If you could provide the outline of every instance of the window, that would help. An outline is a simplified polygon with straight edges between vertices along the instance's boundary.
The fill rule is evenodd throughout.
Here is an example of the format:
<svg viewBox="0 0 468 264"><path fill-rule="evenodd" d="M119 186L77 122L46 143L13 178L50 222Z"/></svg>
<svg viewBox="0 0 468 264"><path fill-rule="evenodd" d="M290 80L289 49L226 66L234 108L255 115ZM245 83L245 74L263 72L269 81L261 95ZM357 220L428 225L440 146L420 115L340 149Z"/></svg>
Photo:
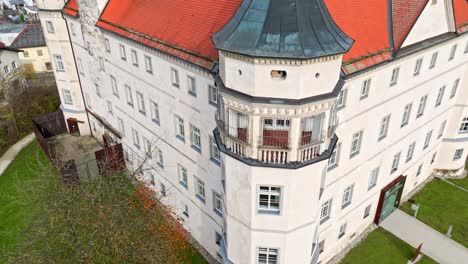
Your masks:
<svg viewBox="0 0 468 264"><path fill-rule="evenodd" d="M184 209L183 213L188 219L189 215L189 210L187 205L184 205Z"/></svg>
<svg viewBox="0 0 468 264"><path fill-rule="evenodd" d="M257 263L260 264L277 264L278 262L278 249L266 248L259 247L257 250Z"/></svg>
<svg viewBox="0 0 468 264"><path fill-rule="evenodd" d="M199 152L201 151L201 134L200 129L192 125L190 125L191 135L191 140L192 148Z"/></svg>
<svg viewBox="0 0 468 264"><path fill-rule="evenodd" d="M105 72L105 67L104 60L103 58L99 56L98 58L99 64L99 69Z"/></svg>
<svg viewBox="0 0 468 264"><path fill-rule="evenodd" d="M177 116L175 116L176 128L176 137L180 139L181 141L185 141L185 135L184 120L181 118Z"/></svg>
<svg viewBox="0 0 468 264"><path fill-rule="evenodd" d="M147 55L145 55L145 68L147 73L153 74L153 68L152 61L151 57L150 57Z"/></svg>
<svg viewBox="0 0 468 264"><path fill-rule="evenodd" d="M121 44L120 45L120 56L122 60L126 61L126 53L125 46Z"/></svg>
<svg viewBox="0 0 468 264"><path fill-rule="evenodd" d="M83 75L84 75L83 68L83 66L81 58L77 58L77 64L78 72Z"/></svg>
<svg viewBox="0 0 468 264"><path fill-rule="evenodd" d="M119 131L123 137L124 135L125 137L125 128L123 120L119 117L117 118L118 122Z"/></svg>
<svg viewBox="0 0 468 264"><path fill-rule="evenodd" d="M441 124L441 125L439 129L438 137L437 137L438 139L442 137L444 133L447 122L447 120L444 120Z"/></svg>
<svg viewBox="0 0 468 264"><path fill-rule="evenodd" d="M218 105L218 88L210 85L209 88L209 103L216 106Z"/></svg>
<svg viewBox="0 0 468 264"><path fill-rule="evenodd" d="M13 70L17 69L18 67L17 63L18 62L14 61L13 60L12 65Z"/></svg>
<svg viewBox="0 0 468 264"><path fill-rule="evenodd" d="M328 169L330 170L338 166L339 162L340 151L341 147L341 143L337 143L336 147L335 148L332 152L328 161Z"/></svg>
<svg viewBox="0 0 468 264"><path fill-rule="evenodd" d="M57 72L58 71L62 71L61 72L65 71L63 60L61 55L53 55L56 67Z"/></svg>
<svg viewBox="0 0 468 264"><path fill-rule="evenodd" d="M419 176L421 174L422 170L423 164L420 164L418 167L418 169L416 175L417 176Z"/></svg>
<svg viewBox="0 0 468 264"><path fill-rule="evenodd" d="M50 21L46 21L46 28L48 33L55 33L55 30L52 22Z"/></svg>
<svg viewBox="0 0 468 264"><path fill-rule="evenodd" d="M409 122L409 121L411 114L412 107L412 103L408 104L405 107L402 119L401 126L402 127L406 126Z"/></svg>
<svg viewBox="0 0 468 264"><path fill-rule="evenodd" d="M158 104L152 101L150 101L151 114L151 118L153 122L159 125L160 123L159 107Z"/></svg>
<svg viewBox="0 0 468 264"><path fill-rule="evenodd" d="M423 58L418 58L420 59L417 59L415 66L414 72L414 76L416 76L420 74L423 60Z"/></svg>
<svg viewBox="0 0 468 264"><path fill-rule="evenodd" d="M413 142L413 143L409 145L407 153L406 162L406 163L410 161L413 158L415 147L416 142Z"/></svg>
<svg viewBox="0 0 468 264"><path fill-rule="evenodd" d="M281 189L280 187L266 186L259 186L258 189L258 213L269 214L279 214L280 212L280 203Z"/></svg>
<svg viewBox="0 0 468 264"><path fill-rule="evenodd" d="M459 131L459 133L464 133L468 132L468 117L464 117L461 124Z"/></svg>
<svg viewBox="0 0 468 264"><path fill-rule="evenodd" d="M371 208L371 204L365 207L364 215L363 219L367 218L370 214Z"/></svg>
<svg viewBox="0 0 468 264"><path fill-rule="evenodd" d="M104 42L105 40L105 46L106 52L111 53L110 44L109 39L105 38Z"/></svg>
<svg viewBox="0 0 468 264"><path fill-rule="evenodd" d="M26 58L30 57L29 52L27 51L23 51L23 56Z"/></svg>
<svg viewBox="0 0 468 264"><path fill-rule="evenodd" d="M221 245L222 235L217 232L215 232L215 241L216 245L220 246Z"/></svg>
<svg viewBox="0 0 468 264"><path fill-rule="evenodd" d="M137 148L140 148L140 141L138 131L137 131L134 129L132 129L132 133L133 143Z"/></svg>
<svg viewBox="0 0 468 264"><path fill-rule="evenodd" d="M438 56L438 52L434 52L432 55L431 59L430 66L429 68L431 69L435 67L437 60Z"/></svg>
<svg viewBox="0 0 468 264"><path fill-rule="evenodd" d="M223 212L223 205L222 198L221 194L217 193L218 192L213 191L213 193L214 201L213 199L214 205L213 203L214 210L218 215L222 216Z"/></svg>
<svg viewBox="0 0 468 264"><path fill-rule="evenodd" d="M7 66L4 66L4 70L5 74L9 74L10 72L10 70L9 65L5 65Z"/></svg>
<svg viewBox="0 0 468 264"><path fill-rule="evenodd" d="M380 141L385 138L387 137L388 130L390 122L390 115L387 115L382 119L379 131L379 134L378 141Z"/></svg>
<svg viewBox="0 0 468 264"><path fill-rule="evenodd" d="M111 115L113 115L113 111L112 104L110 101L107 101L107 105L108 113Z"/></svg>
<svg viewBox="0 0 468 264"><path fill-rule="evenodd" d="M361 131L354 133L352 136L351 148L350 155L351 158L355 156L360 152L362 138L363 132L361 129Z"/></svg>
<svg viewBox="0 0 468 264"><path fill-rule="evenodd" d="M456 44L452 46L449 57L449 61L453 59L455 56L455 55L457 48L457 44Z"/></svg>
<svg viewBox="0 0 468 264"><path fill-rule="evenodd" d="M74 23L70 23L70 29L73 36L76 36L75 26Z"/></svg>
<svg viewBox="0 0 468 264"><path fill-rule="evenodd" d="M426 134L426 136L425 141L423 149L425 149L429 146L432 134L432 130L430 131Z"/></svg>
<svg viewBox="0 0 468 264"><path fill-rule="evenodd" d="M337 108L338 110L343 109L346 105L347 89L342 89L339 94L337 98L337 104L336 102Z"/></svg>
<svg viewBox="0 0 468 264"><path fill-rule="evenodd" d="M331 213L332 199L330 199L322 204L321 209L320 220L320 224L321 224L327 221L330 217Z"/></svg>
<svg viewBox="0 0 468 264"><path fill-rule="evenodd" d="M198 198L203 202L205 202L205 183L201 180L197 178L196 179L196 194L197 198Z"/></svg>
<svg viewBox="0 0 468 264"><path fill-rule="evenodd" d="M144 142L143 147L144 151L147 158L152 158L152 148L151 143L147 138L143 137L143 144Z"/></svg>
<svg viewBox="0 0 468 264"><path fill-rule="evenodd" d="M196 82L194 77L189 76L187 77L188 93L191 95L196 97L197 93L196 86Z"/></svg>
<svg viewBox="0 0 468 264"><path fill-rule="evenodd" d="M48 71L52 71L53 70L52 63L48 62L45 63L46 69Z"/></svg>
<svg viewBox="0 0 468 264"><path fill-rule="evenodd" d="M246 142L248 142L248 131L249 121L248 116L239 112L235 111L231 109L228 109L228 128L227 126L228 134L229 136L241 141Z"/></svg>
<svg viewBox="0 0 468 264"><path fill-rule="evenodd" d="M443 99L444 94L446 86L444 86L440 88L438 94L436 101L435 107L436 107L440 105Z"/></svg>
<svg viewBox="0 0 468 264"><path fill-rule="evenodd" d="M323 253L325 248L324 249L325 244L325 240L321 240L323 241L319 242L318 246L320 254L321 253Z"/></svg>
<svg viewBox="0 0 468 264"><path fill-rule="evenodd" d="M455 80L452 87L450 95L450 98L456 97L455 96L457 92L457 90L460 80L459 78Z"/></svg>
<svg viewBox="0 0 468 264"><path fill-rule="evenodd" d="M343 209L350 205L352 201L353 191L354 187L354 183L353 185L346 187L343 193L342 204L342 209Z"/></svg>
<svg viewBox="0 0 468 264"><path fill-rule="evenodd" d="M360 97L361 100L368 97L369 91L370 89L371 79L366 79L363 83L362 85Z"/></svg>
<svg viewBox="0 0 468 264"><path fill-rule="evenodd" d="M422 116L424 113L428 97L428 95L424 95L426 96L421 97L420 102L418 107L417 118Z"/></svg>
<svg viewBox="0 0 468 264"><path fill-rule="evenodd" d="M178 167L179 179L179 183L184 186L184 187L188 189L188 176L187 169L181 165L179 163Z"/></svg>
<svg viewBox="0 0 468 264"><path fill-rule="evenodd" d="M65 104L72 105L73 103L72 95L70 90L66 89L62 89L63 96L64 102Z"/></svg>
<svg viewBox="0 0 468 264"><path fill-rule="evenodd" d="M393 86L397 84L398 80L399 72L400 68L398 67L393 69L391 77L390 86Z"/></svg>
<svg viewBox="0 0 468 264"><path fill-rule="evenodd" d="M340 226L338 238L339 239L345 235L346 231L347 223L344 223L344 224Z"/></svg>
<svg viewBox="0 0 468 264"><path fill-rule="evenodd" d="M457 149L455 152L453 159L454 160L459 160L463 155L464 149Z"/></svg>
<svg viewBox="0 0 468 264"><path fill-rule="evenodd" d="M140 113L144 115L146 114L146 109L145 105L144 98L143 94L139 92L136 92L137 100L137 106Z"/></svg>
<svg viewBox="0 0 468 264"><path fill-rule="evenodd" d="M435 161L437 153L434 153L432 156L430 164L433 164Z"/></svg>
<svg viewBox="0 0 468 264"><path fill-rule="evenodd" d="M172 85L176 87L179 87L180 86L179 81L179 75L177 70L173 68L171 68L171 77Z"/></svg>
<svg viewBox="0 0 468 264"><path fill-rule="evenodd" d="M138 56L136 51L135 50L131 50L131 52L132 64L137 67L138 67Z"/></svg>
<svg viewBox="0 0 468 264"><path fill-rule="evenodd" d="M374 188L377 184L378 177L380 168L378 167L376 168L374 168L371 172L368 184L368 191Z"/></svg>
<svg viewBox="0 0 468 264"><path fill-rule="evenodd" d="M134 105L134 103L132 91L131 87L129 85L125 84L125 89L127 104L131 106L132 108Z"/></svg>
<svg viewBox="0 0 468 264"><path fill-rule="evenodd" d="M40 49L37 50L37 54L39 57L43 56L43 51Z"/></svg>
<svg viewBox="0 0 468 264"><path fill-rule="evenodd" d="M160 183L160 190L161 196L165 197L166 195L166 188L164 184L162 183Z"/></svg>
<svg viewBox="0 0 468 264"><path fill-rule="evenodd" d="M114 96L119 97L119 93L116 79L114 76L110 75L111 83L112 91Z"/></svg>
<svg viewBox="0 0 468 264"><path fill-rule="evenodd" d="M400 158L401 156L401 152L400 152L395 155L394 155L391 168L391 173L393 173L398 170Z"/></svg>
<svg viewBox="0 0 468 264"><path fill-rule="evenodd" d="M210 152L210 156L213 161L215 161L215 163L219 165L220 163L220 152L215 140L214 137L210 136L211 147Z"/></svg>

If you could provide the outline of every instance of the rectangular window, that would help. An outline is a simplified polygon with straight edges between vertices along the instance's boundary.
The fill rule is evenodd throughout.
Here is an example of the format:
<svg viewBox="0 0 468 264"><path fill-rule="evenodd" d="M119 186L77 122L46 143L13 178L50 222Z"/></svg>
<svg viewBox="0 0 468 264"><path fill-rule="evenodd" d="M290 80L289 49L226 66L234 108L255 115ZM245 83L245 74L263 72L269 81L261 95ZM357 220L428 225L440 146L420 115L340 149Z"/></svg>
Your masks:
<svg viewBox="0 0 468 264"><path fill-rule="evenodd" d="M210 136L210 141L211 145L210 154L211 159L214 160L219 166L220 160L220 152L217 145L215 140L214 137Z"/></svg>
<svg viewBox="0 0 468 264"><path fill-rule="evenodd" d="M360 97L361 100L368 97L371 83L371 79L366 79L363 83L362 85Z"/></svg>
<svg viewBox="0 0 468 264"><path fill-rule="evenodd" d="M399 72L400 68L398 67L393 69L391 77L390 86L393 86L397 84L398 80Z"/></svg>
<svg viewBox="0 0 468 264"><path fill-rule="evenodd" d="M132 133L133 143L137 148L140 148L140 141L138 131L137 131L134 129L132 129Z"/></svg>
<svg viewBox="0 0 468 264"><path fill-rule="evenodd" d="M66 71L65 70L64 63L61 55L53 55L56 67L56 70L62 72Z"/></svg>
<svg viewBox="0 0 468 264"><path fill-rule="evenodd" d="M351 147L350 156L351 158L359 154L361 146L363 131L362 130L358 132L357 132L352 135Z"/></svg>
<svg viewBox="0 0 468 264"><path fill-rule="evenodd" d="M97 83L95 83L95 87L97 96L100 98L102 98L100 87Z"/></svg>
<svg viewBox="0 0 468 264"><path fill-rule="evenodd" d="M198 151L199 153L201 150L201 134L200 129L192 125L190 125L191 135L191 142L192 148Z"/></svg>
<svg viewBox="0 0 468 264"><path fill-rule="evenodd" d="M121 44L120 45L120 56L122 60L126 61L126 53L125 46Z"/></svg>
<svg viewBox="0 0 468 264"><path fill-rule="evenodd" d="M159 167L164 168L164 161L163 154L161 149L157 148L156 151L157 154L156 159L158 160L156 160Z"/></svg>
<svg viewBox="0 0 468 264"><path fill-rule="evenodd" d="M227 126L228 134L229 136L234 138L243 142L248 142L248 131L249 121L248 116L242 113L235 111L231 109L228 109L228 128Z"/></svg>
<svg viewBox="0 0 468 264"><path fill-rule="evenodd" d="M9 74L10 72L10 70L9 65L5 65L7 66L4 66L4 70L5 74Z"/></svg>
<svg viewBox="0 0 468 264"><path fill-rule="evenodd" d="M133 97L132 89L129 85L125 84L125 92L126 96L127 104L132 107L134 106L134 102Z"/></svg>
<svg viewBox="0 0 468 264"><path fill-rule="evenodd" d="M464 117L461 124L459 131L459 133L467 133L468 131L468 117Z"/></svg>
<svg viewBox="0 0 468 264"><path fill-rule="evenodd" d="M205 183L201 180L197 178L196 179L196 194L197 198L198 198L203 202L205 202Z"/></svg>
<svg viewBox="0 0 468 264"><path fill-rule="evenodd" d="M217 193L218 192L213 191L213 196L214 198L213 202L214 202L213 206L214 210L218 215L222 216L223 212L223 205L222 198L221 194Z"/></svg>
<svg viewBox="0 0 468 264"><path fill-rule="evenodd" d="M430 164L433 164L435 161L437 153L434 153L432 156L432 158Z"/></svg>
<svg viewBox="0 0 468 264"><path fill-rule="evenodd" d="M179 164L178 164L179 182L182 185L186 188L188 189L188 176L187 169L181 165Z"/></svg>
<svg viewBox="0 0 468 264"><path fill-rule="evenodd" d="M78 72L83 75L84 75L82 62L81 58L77 58L77 64Z"/></svg>
<svg viewBox="0 0 468 264"><path fill-rule="evenodd" d="M391 172L392 173L396 172L398 170L401 154L401 152L400 152L395 155L394 155L392 163Z"/></svg>
<svg viewBox="0 0 468 264"><path fill-rule="evenodd" d="M417 118L421 117L424 113L428 97L428 95L424 95L426 96L421 97L420 102L418 107Z"/></svg>
<svg viewBox="0 0 468 264"><path fill-rule="evenodd" d="M416 175L417 176L419 176L421 174L422 170L423 164L420 164L418 167L418 169Z"/></svg>
<svg viewBox="0 0 468 264"><path fill-rule="evenodd" d="M46 28L48 33L53 33L51 34L55 33L55 30L52 22L50 21L46 21Z"/></svg>
<svg viewBox="0 0 468 264"><path fill-rule="evenodd" d="M371 204L366 207L365 208L364 215L363 219L367 218L370 214L371 208Z"/></svg>
<svg viewBox="0 0 468 264"><path fill-rule="evenodd" d="M152 61L151 57L150 57L147 55L145 55L145 68L147 73L153 74L153 68Z"/></svg>
<svg viewBox="0 0 468 264"><path fill-rule="evenodd" d="M103 58L99 56L98 58L99 64L100 71L101 69L104 73L105 71L105 65L104 60Z"/></svg>
<svg viewBox="0 0 468 264"><path fill-rule="evenodd" d="M107 101L107 105L108 113L111 115L113 115L113 110L112 103L109 101Z"/></svg>
<svg viewBox="0 0 468 264"><path fill-rule="evenodd" d="M445 131L446 123L447 125L447 120L444 120L441 124L440 128L439 129L438 137L437 137L438 139L442 137Z"/></svg>
<svg viewBox="0 0 468 264"><path fill-rule="evenodd" d="M378 167L376 168L374 168L371 172L368 184L368 191L374 188L377 184L378 177L380 168Z"/></svg>
<svg viewBox="0 0 468 264"><path fill-rule="evenodd" d="M136 92L137 100L137 105L138 109L141 114L146 115L146 109L145 105L144 98L143 94L139 92Z"/></svg>
<svg viewBox="0 0 468 264"><path fill-rule="evenodd" d="M426 149L430 144L432 134L432 130L430 131L426 134L426 136L423 149Z"/></svg>
<svg viewBox="0 0 468 264"><path fill-rule="evenodd" d="M215 241L216 245L220 246L221 245L222 235L217 232L215 232Z"/></svg>
<svg viewBox="0 0 468 264"><path fill-rule="evenodd" d="M336 147L335 148L332 152L328 161L328 170L330 170L338 166L339 162L340 151L341 147L341 143L337 143Z"/></svg>
<svg viewBox="0 0 468 264"><path fill-rule="evenodd" d="M187 77L188 93L191 95L196 97L197 96L196 81L194 77L188 76Z"/></svg>
<svg viewBox="0 0 468 264"><path fill-rule="evenodd" d="M122 119L119 117L117 118L118 122L119 131L124 138L125 135L125 127L123 119Z"/></svg>
<svg viewBox="0 0 468 264"><path fill-rule="evenodd" d="M136 51L135 50L131 50L132 64L137 67L138 67L138 56Z"/></svg>
<svg viewBox="0 0 468 264"><path fill-rule="evenodd" d="M118 89L117 82L116 78L114 76L110 75L111 84L113 95L117 97L117 98L119 97L119 93Z"/></svg>
<svg viewBox="0 0 468 264"><path fill-rule="evenodd" d="M455 55L457 48L457 44L454 44L451 49L449 57L449 61L453 59L455 56Z"/></svg>
<svg viewBox="0 0 468 264"><path fill-rule="evenodd" d="M109 39L105 38L104 43L105 41L105 46L106 52L111 53L110 43Z"/></svg>
<svg viewBox="0 0 468 264"><path fill-rule="evenodd" d="M455 152L453 159L453 160L457 160L461 159L461 158L463 155L464 149L457 149Z"/></svg>
<svg viewBox="0 0 468 264"><path fill-rule="evenodd" d="M176 87L180 87L179 78L179 74L177 70L173 68L171 68L171 77L172 85Z"/></svg>
<svg viewBox="0 0 468 264"><path fill-rule="evenodd" d="M160 123L160 119L159 108L158 104L152 101L150 101L151 114L151 118L153 122L159 125Z"/></svg>
<svg viewBox="0 0 468 264"><path fill-rule="evenodd" d="M72 105L73 103L72 95L70 90L66 89L62 89L63 96L64 102L65 104Z"/></svg>
<svg viewBox="0 0 468 264"><path fill-rule="evenodd" d="M218 105L218 88L210 85L209 88L209 103L216 106Z"/></svg>
<svg viewBox="0 0 468 264"><path fill-rule="evenodd" d="M320 220L320 224L324 223L325 222L330 218L331 214L332 199L330 199L322 204L321 209Z"/></svg>
<svg viewBox="0 0 468 264"><path fill-rule="evenodd" d="M418 58L420 59L417 59L415 66L414 72L414 76L416 76L420 74L422 66L423 60L423 58Z"/></svg>
<svg viewBox="0 0 468 264"><path fill-rule="evenodd" d="M446 86L444 86L440 88L438 94L436 101L435 107L436 107L440 105L443 99L444 94Z"/></svg>
<svg viewBox="0 0 468 264"><path fill-rule="evenodd" d="M343 209L350 205L352 201L353 192L354 186L354 184L350 186L346 187L343 193L342 204L342 209Z"/></svg>
<svg viewBox="0 0 468 264"><path fill-rule="evenodd" d="M76 36L75 26L74 23L70 23L70 29L73 36Z"/></svg>
<svg viewBox="0 0 468 264"><path fill-rule="evenodd" d="M467 40L465 47L464 54L468 54L468 42Z"/></svg>
<svg viewBox="0 0 468 264"><path fill-rule="evenodd" d="M17 63L18 62L14 61L13 60L12 65L13 70L17 69L18 67Z"/></svg>
<svg viewBox="0 0 468 264"><path fill-rule="evenodd" d="M434 52L432 55L431 59L430 66L429 68L431 69L435 67L437 60L438 56L438 52Z"/></svg>
<svg viewBox="0 0 468 264"><path fill-rule="evenodd" d="M151 143L147 138L143 137L144 149L143 147L146 157L148 158L152 158L152 148Z"/></svg>
<svg viewBox="0 0 468 264"><path fill-rule="evenodd" d="M164 184L162 183L160 183L160 192L162 197L165 197L166 195L166 188Z"/></svg>
<svg viewBox="0 0 468 264"><path fill-rule="evenodd" d="M402 118L401 127L407 126L406 125L410 122L409 121L411 114L412 107L412 103L405 105L405 107L404 112Z"/></svg>
<svg viewBox="0 0 468 264"><path fill-rule="evenodd" d="M338 110L343 109L346 105L347 89L342 89L339 94L337 98L337 102L336 105Z"/></svg>
<svg viewBox="0 0 468 264"><path fill-rule="evenodd" d="M43 51L40 49L37 50L37 54L39 57L43 56Z"/></svg>
<svg viewBox="0 0 468 264"><path fill-rule="evenodd" d="M278 249L266 248L259 247L258 249L257 247L257 263L260 264L276 264L279 262L278 259Z"/></svg>
<svg viewBox="0 0 468 264"><path fill-rule="evenodd" d="M175 116L176 133L176 137L181 140L184 141L185 141L185 133L184 120L181 118L177 116Z"/></svg>
<svg viewBox="0 0 468 264"><path fill-rule="evenodd" d="M413 158L415 147L416 142L413 142L413 143L409 145L406 158L406 163L408 162Z"/></svg>
<svg viewBox="0 0 468 264"><path fill-rule="evenodd" d="M459 78L455 80L452 87L450 95L450 98L456 97L455 96L457 92L458 87L460 80Z"/></svg>
<svg viewBox="0 0 468 264"><path fill-rule="evenodd" d="M323 241L319 242L318 246L320 254L321 253L323 253L325 248L324 245L325 247L325 240L321 240Z"/></svg>
<svg viewBox="0 0 468 264"><path fill-rule="evenodd" d="M280 212L280 205L281 189L280 187L266 186L259 186L257 191L258 193L258 213L267 214L279 214Z"/></svg>
<svg viewBox="0 0 468 264"><path fill-rule="evenodd" d="M387 137L390 121L390 115L387 115L382 119L379 131L379 134L378 141L380 141L385 138Z"/></svg>
<svg viewBox="0 0 468 264"><path fill-rule="evenodd" d="M346 231L347 223L344 223L344 224L340 226L338 238L339 239L345 235L346 233Z"/></svg>
<svg viewBox="0 0 468 264"><path fill-rule="evenodd" d="M184 205L184 209L183 213L188 219L189 215L189 209L187 205Z"/></svg>
<svg viewBox="0 0 468 264"><path fill-rule="evenodd" d="M24 51L23 54L23 55L25 58L30 57L29 52L28 51Z"/></svg>

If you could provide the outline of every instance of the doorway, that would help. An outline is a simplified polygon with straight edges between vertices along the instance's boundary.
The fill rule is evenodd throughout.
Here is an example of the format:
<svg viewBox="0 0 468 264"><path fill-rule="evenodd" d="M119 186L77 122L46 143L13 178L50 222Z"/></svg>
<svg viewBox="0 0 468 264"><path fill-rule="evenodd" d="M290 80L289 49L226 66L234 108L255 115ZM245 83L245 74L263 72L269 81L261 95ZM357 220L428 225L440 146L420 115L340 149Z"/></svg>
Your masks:
<svg viewBox="0 0 468 264"><path fill-rule="evenodd" d="M73 118L69 118L68 120L67 118L67 124L70 135L71 134L78 136L80 136L80 132L79 127L78 125L79 121Z"/></svg>
<svg viewBox="0 0 468 264"><path fill-rule="evenodd" d="M399 207L401 198L406 180L406 176L400 176L382 189L374 221L377 225L381 222L392 213L395 209Z"/></svg>

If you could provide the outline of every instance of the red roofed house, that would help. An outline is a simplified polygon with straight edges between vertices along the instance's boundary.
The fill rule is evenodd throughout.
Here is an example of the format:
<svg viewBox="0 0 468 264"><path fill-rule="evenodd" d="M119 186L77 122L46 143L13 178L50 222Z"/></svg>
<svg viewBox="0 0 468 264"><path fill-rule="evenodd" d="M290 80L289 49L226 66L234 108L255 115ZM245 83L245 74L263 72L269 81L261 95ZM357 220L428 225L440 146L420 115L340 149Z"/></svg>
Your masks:
<svg viewBox="0 0 468 264"><path fill-rule="evenodd" d="M54 1L45 0L38 4L47 43L52 55L65 118L78 121L81 134L91 134L100 140L106 135L123 144L128 168L137 168L145 155L156 170L146 172L140 179L160 194L162 201L173 207L184 221L184 225L215 260L229 263L325 263L347 247L373 223L380 224L410 193L427 179L434 170L446 170L461 174L468 151L468 32L468 3L463 0L269 0L184 0L70 0L63 6Z"/></svg>

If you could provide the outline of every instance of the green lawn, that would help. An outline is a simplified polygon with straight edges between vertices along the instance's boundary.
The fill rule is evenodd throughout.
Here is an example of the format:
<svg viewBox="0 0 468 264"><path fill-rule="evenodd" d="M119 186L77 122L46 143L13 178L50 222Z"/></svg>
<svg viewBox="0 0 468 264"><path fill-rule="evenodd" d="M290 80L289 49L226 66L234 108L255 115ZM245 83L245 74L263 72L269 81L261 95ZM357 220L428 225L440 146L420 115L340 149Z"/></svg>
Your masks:
<svg viewBox="0 0 468 264"><path fill-rule="evenodd" d="M452 239L468 248L468 193L461 190L441 180L435 179L429 183L419 192L412 197L416 204L420 204L420 208L418 212L417 218L421 221L444 234L448 231L448 226L453 224ZM402 205L400 209L411 215L415 214L411 209L411 204L407 202ZM460 180L450 180L454 183L466 187L468 184L468 178Z"/></svg>
<svg viewBox="0 0 468 264"><path fill-rule="evenodd" d="M407 263L408 260L413 257L415 253L415 249L385 230L380 228L378 228L369 234L367 238L356 247L351 250L342 261L343 264L372 264L376 263L383 264L400 264ZM425 255L419 263L424 264L438 263L426 256Z"/></svg>

